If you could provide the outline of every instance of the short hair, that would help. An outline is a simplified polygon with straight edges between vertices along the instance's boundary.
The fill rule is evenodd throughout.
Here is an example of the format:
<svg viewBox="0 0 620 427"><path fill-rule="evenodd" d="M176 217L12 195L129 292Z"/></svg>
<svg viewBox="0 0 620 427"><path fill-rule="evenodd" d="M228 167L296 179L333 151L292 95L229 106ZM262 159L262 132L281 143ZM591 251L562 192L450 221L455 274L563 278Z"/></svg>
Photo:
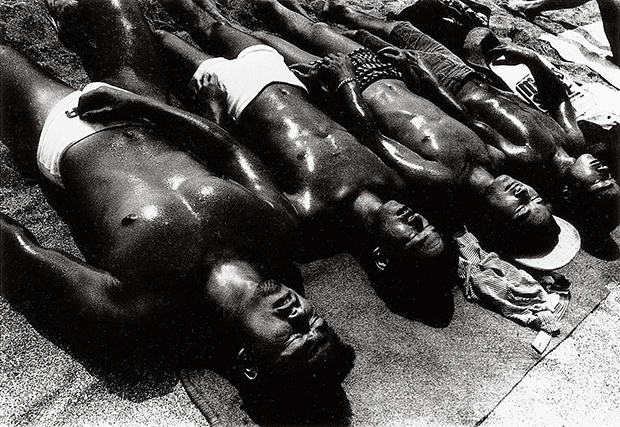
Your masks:
<svg viewBox="0 0 620 427"><path fill-rule="evenodd" d="M562 216L584 229L590 232L596 232L609 233L620 224L620 199L617 193L593 194L589 192L581 190L574 185L566 184L561 193L561 197L557 197L553 202L561 212Z"/></svg>
<svg viewBox="0 0 620 427"><path fill-rule="evenodd" d="M342 403L338 404L332 399L342 391L341 384L354 366L355 354L352 346L343 342L337 334L328 326L329 339L318 351L308 357L302 357L291 360L284 359L261 365L258 376L253 381L239 381L238 387L244 402L244 409L257 421L285 423L321 423L348 416L348 412Z"/></svg>
<svg viewBox="0 0 620 427"><path fill-rule="evenodd" d="M492 212L485 210L468 224L485 249L507 255L533 255L546 253L553 249L558 242L560 229L551 213L546 221L538 224L524 223L517 223L513 221L506 221L498 217Z"/></svg>
<svg viewBox="0 0 620 427"><path fill-rule="evenodd" d="M388 259L388 266L383 270L379 270L371 259L367 257L358 259L369 276L372 286L377 294L386 304L391 311L409 319L419 321L429 326L436 327L444 327L448 326L452 318L454 307L452 288L458 283L458 255L456 246L450 241L446 241L444 251L433 258L422 258L405 263L396 263Z"/></svg>

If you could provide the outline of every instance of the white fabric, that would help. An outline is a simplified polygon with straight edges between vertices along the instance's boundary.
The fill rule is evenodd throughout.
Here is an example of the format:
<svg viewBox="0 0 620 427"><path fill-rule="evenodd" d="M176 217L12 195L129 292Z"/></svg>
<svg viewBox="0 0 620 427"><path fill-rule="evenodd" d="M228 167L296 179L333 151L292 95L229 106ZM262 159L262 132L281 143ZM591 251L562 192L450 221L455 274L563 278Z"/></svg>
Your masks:
<svg viewBox="0 0 620 427"><path fill-rule="evenodd" d="M556 36L546 33L540 34L539 39L549 42L553 48L555 48L564 60L586 65L601 76L616 88L620 89L620 67L612 63L608 58L611 54L609 43L601 43L601 34L604 34L602 23L603 22L599 21L593 24L566 31ZM590 41L587 37L591 37Z"/></svg>
<svg viewBox="0 0 620 427"><path fill-rule="evenodd" d="M575 109L577 121L585 121L596 124L604 129L608 130L620 122L620 91L609 88L599 83L585 84L580 84L572 80L572 78L554 66L543 57L539 57L561 79L569 95L572 104ZM489 68L505 82L510 89L525 101L542 111L548 113L547 109L540 103L538 89L529 68L523 64L509 65L499 65L491 63Z"/></svg>
<svg viewBox="0 0 620 427"><path fill-rule="evenodd" d="M256 98L265 87L273 83L284 83L296 86L307 92L306 88L302 83L288 68L284 62L284 58L274 49L265 45L254 45L243 50L236 59L230 60L221 57L208 59L199 66L191 80L190 87L197 94L208 80L209 75L215 75L223 86L227 93L228 114L237 121L250 102Z"/></svg>
<svg viewBox="0 0 620 427"><path fill-rule="evenodd" d="M85 93L103 86L114 87L105 83L96 82L88 84L82 91L75 91L64 98L52 109L47 118L40 136L37 154L37 161L39 169L44 176L57 185L64 187L60 173L60 163L63 156L70 147L87 137L104 130L130 124L126 122L89 122L81 120L74 111L78 104L80 96Z"/></svg>
<svg viewBox="0 0 620 427"><path fill-rule="evenodd" d="M559 334L559 322L566 310L570 299L569 289L557 290L553 293L549 292L528 273L503 260L495 252L487 252L481 248L477 239L473 234L466 232L454 237L460 252L458 264L458 274L460 278L464 279L463 288L467 300L476 302L520 324L555 335Z"/></svg>

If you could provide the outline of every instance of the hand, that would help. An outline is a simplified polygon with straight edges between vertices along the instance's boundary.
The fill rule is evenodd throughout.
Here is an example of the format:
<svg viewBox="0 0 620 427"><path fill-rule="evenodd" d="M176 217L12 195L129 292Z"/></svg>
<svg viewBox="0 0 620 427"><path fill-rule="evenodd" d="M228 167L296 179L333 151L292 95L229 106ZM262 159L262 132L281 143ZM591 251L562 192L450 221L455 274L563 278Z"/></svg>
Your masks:
<svg viewBox="0 0 620 427"><path fill-rule="evenodd" d="M190 89L194 94L194 99L200 114L212 120L219 118L228 107L227 92L225 87L218 78L217 75L204 73L199 81L193 80L190 84Z"/></svg>
<svg viewBox="0 0 620 427"><path fill-rule="evenodd" d="M109 120L133 118L137 114L136 101L141 97L130 92L106 86L103 86L85 93L80 96L76 111L82 120L100 120L105 121Z"/></svg>
<svg viewBox="0 0 620 427"><path fill-rule="evenodd" d="M323 96L328 96L329 92L328 88L324 86L318 74L318 65L323 61L321 60L310 63L300 63L292 64L289 68L302 83L307 87L310 92L314 92Z"/></svg>
<svg viewBox="0 0 620 427"><path fill-rule="evenodd" d="M346 79L355 77L355 71L350 61L346 55L341 53L331 54L325 57L321 62L317 64L318 73L317 75L324 85L330 88L332 92L338 87L339 83Z"/></svg>
<svg viewBox="0 0 620 427"><path fill-rule="evenodd" d="M421 55L414 51L410 50L402 49L395 47L387 47L380 50L377 54L380 58L393 64L405 77L408 85L413 92L419 94L424 92L425 87L438 84L431 69L426 63Z"/></svg>
<svg viewBox="0 0 620 427"><path fill-rule="evenodd" d="M224 85L220 81L216 74L204 73L199 80L192 80L190 83L190 89L194 95L194 98L197 102L202 104L207 103L211 103L212 101L221 102L225 102L227 98L227 91Z"/></svg>
<svg viewBox="0 0 620 427"><path fill-rule="evenodd" d="M408 50L402 49L394 46L390 46L382 49L377 52L377 56L381 59L389 62L393 64L399 68L403 67L408 67L409 58L407 55Z"/></svg>

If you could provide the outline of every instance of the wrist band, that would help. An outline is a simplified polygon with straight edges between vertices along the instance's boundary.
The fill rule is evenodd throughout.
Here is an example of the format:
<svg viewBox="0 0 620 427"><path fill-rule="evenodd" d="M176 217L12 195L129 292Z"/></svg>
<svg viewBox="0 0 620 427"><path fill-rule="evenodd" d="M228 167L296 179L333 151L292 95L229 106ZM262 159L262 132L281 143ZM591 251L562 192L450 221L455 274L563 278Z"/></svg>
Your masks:
<svg viewBox="0 0 620 427"><path fill-rule="evenodd" d="M346 84L353 82L357 81L356 80L354 77L347 77L339 82L339 83L334 91L334 93L336 93Z"/></svg>

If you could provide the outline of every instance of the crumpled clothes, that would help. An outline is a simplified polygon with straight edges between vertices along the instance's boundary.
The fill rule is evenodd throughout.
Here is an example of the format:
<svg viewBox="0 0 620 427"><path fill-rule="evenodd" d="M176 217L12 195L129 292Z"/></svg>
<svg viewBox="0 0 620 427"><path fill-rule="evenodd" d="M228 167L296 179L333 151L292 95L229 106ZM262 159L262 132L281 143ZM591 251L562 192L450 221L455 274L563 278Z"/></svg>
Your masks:
<svg viewBox="0 0 620 427"><path fill-rule="evenodd" d="M567 289L554 292L549 292L528 273L503 260L494 252L489 253L482 249L476 237L468 231L463 234L455 237L460 253L459 259L458 274L464 281L463 285L465 296L468 301L475 302L492 310L511 320L536 330L542 330L554 336L560 333L559 322L567 308L571 297Z"/></svg>

